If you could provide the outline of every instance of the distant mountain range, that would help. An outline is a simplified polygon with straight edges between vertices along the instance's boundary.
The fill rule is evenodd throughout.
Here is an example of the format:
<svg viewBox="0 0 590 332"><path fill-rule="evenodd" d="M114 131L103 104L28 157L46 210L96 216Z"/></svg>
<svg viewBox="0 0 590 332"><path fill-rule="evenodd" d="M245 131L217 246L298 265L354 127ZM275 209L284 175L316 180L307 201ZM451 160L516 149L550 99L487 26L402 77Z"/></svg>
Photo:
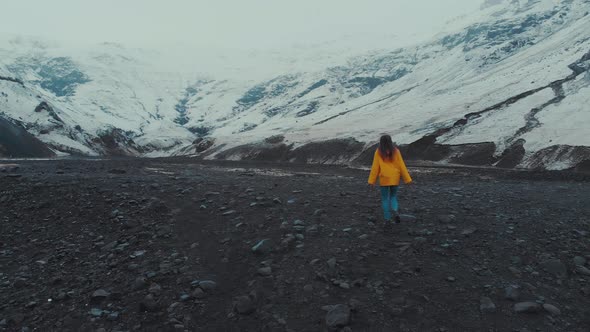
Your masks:
<svg viewBox="0 0 590 332"><path fill-rule="evenodd" d="M565 169L586 163L590 156L590 0L487 0L480 11L449 23L448 27L429 42L389 51L375 51L320 70L278 73L274 78L258 82L195 74L189 69L161 69L162 58L157 53L107 44L83 50L74 50L23 38L10 38L0 45L0 128L8 128L0 136L0 155L18 157L61 155L100 156L127 155L142 156L194 155L209 158L342 163L364 160L381 133L389 133L404 149L409 158L464 164L530 168ZM30 134L25 145L22 140L23 129ZM41 144L49 148L39 150Z"/></svg>

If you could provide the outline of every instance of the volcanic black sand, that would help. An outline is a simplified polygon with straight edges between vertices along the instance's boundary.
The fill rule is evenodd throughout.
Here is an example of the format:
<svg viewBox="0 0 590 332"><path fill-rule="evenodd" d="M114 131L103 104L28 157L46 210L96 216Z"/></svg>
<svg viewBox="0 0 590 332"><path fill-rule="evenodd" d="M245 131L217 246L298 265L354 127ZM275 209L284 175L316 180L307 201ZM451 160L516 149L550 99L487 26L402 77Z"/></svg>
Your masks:
<svg viewBox="0 0 590 332"><path fill-rule="evenodd" d="M416 184L400 189L403 223L383 228L378 193L366 186L367 171L325 166L212 163L199 163L186 160L145 160L91 161L0 161L0 331L500 331L590 331L590 182L560 175L468 169L409 167Z"/></svg>

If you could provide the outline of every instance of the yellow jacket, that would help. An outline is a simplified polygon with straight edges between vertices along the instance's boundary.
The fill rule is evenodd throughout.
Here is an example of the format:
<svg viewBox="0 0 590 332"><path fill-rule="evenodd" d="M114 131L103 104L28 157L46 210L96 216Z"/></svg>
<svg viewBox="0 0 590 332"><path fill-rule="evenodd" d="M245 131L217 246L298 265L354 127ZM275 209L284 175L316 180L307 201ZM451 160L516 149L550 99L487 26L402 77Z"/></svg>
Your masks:
<svg viewBox="0 0 590 332"><path fill-rule="evenodd" d="M378 176L380 186L397 186L400 182L400 177L403 178L404 183L411 183L412 179L409 174L399 149L396 148L392 160L384 160L378 150L375 152L372 166L368 182L370 184L375 184Z"/></svg>

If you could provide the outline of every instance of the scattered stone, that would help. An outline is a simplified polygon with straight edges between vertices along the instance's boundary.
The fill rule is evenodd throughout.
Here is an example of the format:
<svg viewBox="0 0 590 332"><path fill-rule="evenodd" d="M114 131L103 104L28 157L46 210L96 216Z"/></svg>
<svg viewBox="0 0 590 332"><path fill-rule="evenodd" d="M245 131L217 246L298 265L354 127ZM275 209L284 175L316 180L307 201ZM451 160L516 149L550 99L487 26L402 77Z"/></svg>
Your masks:
<svg viewBox="0 0 590 332"><path fill-rule="evenodd" d="M308 293L309 294L313 292L313 286L310 284L306 284L308 285L305 285L303 289L305 293Z"/></svg>
<svg viewBox="0 0 590 332"><path fill-rule="evenodd" d="M450 276L445 279L450 282L455 282L456 280L456 278L451 276Z"/></svg>
<svg viewBox="0 0 590 332"><path fill-rule="evenodd" d="M440 215L438 218L439 222L444 223L453 223L455 220L455 215L449 214L451 215Z"/></svg>
<svg viewBox="0 0 590 332"><path fill-rule="evenodd" d="M100 303L110 296L110 293L102 289L99 289L94 292L91 297L91 303L96 304Z"/></svg>
<svg viewBox="0 0 590 332"><path fill-rule="evenodd" d="M516 302L517 301L520 299L520 287L515 285L510 285L505 288L505 295L504 295L506 299Z"/></svg>
<svg viewBox="0 0 590 332"><path fill-rule="evenodd" d="M326 214L326 211L323 209L318 209L314 211L313 215L316 216L320 216Z"/></svg>
<svg viewBox="0 0 590 332"><path fill-rule="evenodd" d="M148 282L147 284L146 278L142 277L137 277L139 278L136 278L133 284L133 290L135 291L147 288L148 286Z"/></svg>
<svg viewBox="0 0 590 332"><path fill-rule="evenodd" d="M217 287L217 283L211 280L202 280L204 281L199 281L198 286L203 290L207 292L213 292Z"/></svg>
<svg viewBox="0 0 590 332"><path fill-rule="evenodd" d="M272 274L272 270L271 267L270 267L266 266L268 267L263 267L258 269L258 274L262 276L270 276Z"/></svg>
<svg viewBox="0 0 590 332"><path fill-rule="evenodd" d="M473 227L471 227L464 229L461 233L461 235L467 236L471 235L477 231L477 228Z"/></svg>
<svg viewBox="0 0 590 332"><path fill-rule="evenodd" d="M295 220L293 224L295 225L293 226L305 226L305 223L301 220Z"/></svg>
<svg viewBox="0 0 590 332"><path fill-rule="evenodd" d="M119 319L119 314L120 316L119 312L111 312L107 317L108 320L111 321L115 321Z"/></svg>
<svg viewBox="0 0 590 332"><path fill-rule="evenodd" d="M549 304L545 303L547 304L543 304L543 309L544 309L549 313L552 315L556 316L561 314L561 312L558 308L553 305Z"/></svg>
<svg viewBox="0 0 590 332"><path fill-rule="evenodd" d="M400 214L399 216L401 220L401 222L408 223L412 222L416 222L417 220L416 216L407 214Z"/></svg>
<svg viewBox="0 0 590 332"><path fill-rule="evenodd" d="M16 278L14 282L13 281L13 286L18 289L26 287L28 284L27 280L23 278Z"/></svg>
<svg viewBox="0 0 590 332"><path fill-rule="evenodd" d="M585 258L580 256L577 256L573 258L574 265L579 266L584 266L586 264L586 260Z"/></svg>
<svg viewBox="0 0 590 332"><path fill-rule="evenodd" d="M247 315L251 314L256 310L256 306L253 300L248 296L240 296L235 299L234 306L234 308L236 312L242 315Z"/></svg>
<svg viewBox="0 0 590 332"><path fill-rule="evenodd" d="M157 311L158 305L153 295L149 293L143 300L140 304L140 310L143 311L152 312Z"/></svg>
<svg viewBox="0 0 590 332"><path fill-rule="evenodd" d="M489 297L482 297L480 300L480 310L483 312L487 313L491 313L496 311L496 307L495 305Z"/></svg>
<svg viewBox="0 0 590 332"><path fill-rule="evenodd" d="M191 295L195 298L198 299L202 299L206 297L206 293L200 288L196 288L192 293Z"/></svg>
<svg viewBox="0 0 590 332"><path fill-rule="evenodd" d="M306 233L311 234L317 234L319 231L319 229L317 225L310 225L312 226L308 226L305 230Z"/></svg>
<svg viewBox="0 0 590 332"><path fill-rule="evenodd" d="M567 268L565 264L560 260L556 259L552 259L543 262L540 264L543 269L548 272L556 276L567 276Z"/></svg>
<svg viewBox="0 0 590 332"><path fill-rule="evenodd" d="M89 313L94 317L101 317L103 314L103 310L96 308L92 308Z"/></svg>
<svg viewBox="0 0 590 332"><path fill-rule="evenodd" d="M259 241L256 245L252 247L252 252L256 254L262 255L267 254L271 252L272 248L271 240L269 239L264 239L260 241Z"/></svg>
<svg viewBox="0 0 590 332"><path fill-rule="evenodd" d="M583 266L579 265L577 266L576 267L576 272L583 275L590 276L590 269L587 268Z"/></svg>
<svg viewBox="0 0 590 332"><path fill-rule="evenodd" d="M350 320L351 310L349 306L341 304L339 304L331 307L326 316L325 321L326 319L326 324L329 329L334 330L340 329L350 324Z"/></svg>
<svg viewBox="0 0 590 332"><path fill-rule="evenodd" d="M328 266L330 269L334 269L335 268L337 263L336 258L333 257L331 258L327 261Z"/></svg>
<svg viewBox="0 0 590 332"><path fill-rule="evenodd" d="M536 313L542 310L542 309L541 305L535 302L521 302L516 304L515 304L513 308L516 313Z"/></svg>
<svg viewBox="0 0 590 332"><path fill-rule="evenodd" d="M160 295L162 291L162 287L158 284L156 283L152 283L149 288L148 292L151 294L158 295Z"/></svg>

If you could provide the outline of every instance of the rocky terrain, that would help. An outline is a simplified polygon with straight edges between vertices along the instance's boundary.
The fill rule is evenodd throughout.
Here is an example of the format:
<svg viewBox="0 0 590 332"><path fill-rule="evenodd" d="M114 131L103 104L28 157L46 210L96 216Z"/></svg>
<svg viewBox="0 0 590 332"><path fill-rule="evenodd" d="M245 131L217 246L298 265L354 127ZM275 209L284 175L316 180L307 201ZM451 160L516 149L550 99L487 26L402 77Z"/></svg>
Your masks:
<svg viewBox="0 0 590 332"><path fill-rule="evenodd" d="M403 223L385 228L380 217L378 192L366 188L367 171L340 167L246 163L199 162L183 159L140 160L107 160L1 161L0 170L0 331L569 331L590 331L590 188L585 177L566 173L537 173L464 168L409 167L416 183L400 190Z"/></svg>

